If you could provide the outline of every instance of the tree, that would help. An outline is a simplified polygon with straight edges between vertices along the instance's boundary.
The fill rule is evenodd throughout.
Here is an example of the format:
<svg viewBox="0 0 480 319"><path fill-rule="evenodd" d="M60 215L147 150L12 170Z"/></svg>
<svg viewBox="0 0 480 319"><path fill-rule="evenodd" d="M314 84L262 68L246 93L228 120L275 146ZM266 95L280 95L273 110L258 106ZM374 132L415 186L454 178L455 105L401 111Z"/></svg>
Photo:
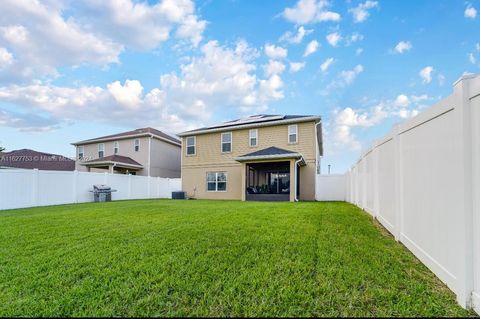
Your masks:
<svg viewBox="0 0 480 319"><path fill-rule="evenodd" d="M0 146L0 152L2 152L6 149L4 147Z"/></svg>

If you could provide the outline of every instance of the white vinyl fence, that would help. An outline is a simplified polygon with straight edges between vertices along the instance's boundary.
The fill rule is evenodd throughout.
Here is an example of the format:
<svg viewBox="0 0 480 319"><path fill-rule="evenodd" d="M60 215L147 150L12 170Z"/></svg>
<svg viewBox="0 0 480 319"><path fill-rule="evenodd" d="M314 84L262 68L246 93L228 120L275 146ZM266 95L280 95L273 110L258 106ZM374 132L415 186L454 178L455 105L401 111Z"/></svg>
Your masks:
<svg viewBox="0 0 480 319"><path fill-rule="evenodd" d="M316 195L315 199L318 201L346 201L346 175L336 175L316 175Z"/></svg>
<svg viewBox="0 0 480 319"><path fill-rule="evenodd" d="M93 194L89 191L93 189L93 184L105 184L116 190L112 195L112 200L162 198L171 198L171 192L181 190L181 179L175 179L103 173L81 172L46 171L32 170L19 170L1 169L0 174L0 210L29 207L88 202L93 202Z"/></svg>
<svg viewBox="0 0 480 319"><path fill-rule="evenodd" d="M456 293L458 302L464 307L472 307L480 314L480 76L469 75L463 77L454 84L454 93L409 121L396 126L392 132L382 139L374 143L373 147L363 154L358 161L347 174L347 201L358 205L380 221L392 234L410 250Z"/></svg>

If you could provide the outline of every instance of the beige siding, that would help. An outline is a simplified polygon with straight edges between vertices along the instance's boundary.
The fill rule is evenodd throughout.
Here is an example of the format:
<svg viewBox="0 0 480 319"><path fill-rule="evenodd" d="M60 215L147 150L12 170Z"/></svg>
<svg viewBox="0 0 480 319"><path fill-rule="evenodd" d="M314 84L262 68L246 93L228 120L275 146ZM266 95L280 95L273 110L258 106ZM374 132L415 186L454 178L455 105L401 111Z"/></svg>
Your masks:
<svg viewBox="0 0 480 319"><path fill-rule="evenodd" d="M193 195L194 188L196 188L195 194L197 198L242 199L242 165L233 158L272 146L301 153L308 164L300 168L300 200L315 200L315 168L316 146L315 121L308 122L298 123L298 138L296 144L288 144L288 124L263 127L258 127L257 147L249 147L249 129L232 130L232 153L221 153L221 132L196 135L196 154L188 157L185 152L185 147L182 148L182 186L189 196ZM224 171L228 172L227 193L212 193L206 191L206 175L207 171ZM186 146L186 137L183 137L182 145Z"/></svg>

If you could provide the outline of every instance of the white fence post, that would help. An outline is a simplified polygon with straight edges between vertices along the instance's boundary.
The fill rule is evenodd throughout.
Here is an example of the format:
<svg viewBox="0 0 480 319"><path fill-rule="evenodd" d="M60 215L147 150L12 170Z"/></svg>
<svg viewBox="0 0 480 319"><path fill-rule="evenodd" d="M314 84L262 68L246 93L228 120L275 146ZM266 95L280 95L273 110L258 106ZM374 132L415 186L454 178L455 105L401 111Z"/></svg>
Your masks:
<svg viewBox="0 0 480 319"><path fill-rule="evenodd" d="M76 169L73 173L72 190L72 202L74 203L78 203L78 172Z"/></svg>
<svg viewBox="0 0 480 319"><path fill-rule="evenodd" d="M473 185L472 180L472 134L471 111L469 85L469 78L465 77L454 84L455 105L454 109L456 133L458 134L455 138L458 142L460 162L459 172L461 183L457 186L463 190L463 201L458 204L458 218L463 229L461 245L459 245L462 252L463 259L461 263L462 269L459 273L459 292L457 295L457 299L460 304L465 307L470 306L473 288L473 226L473 198L472 189Z"/></svg>
<svg viewBox="0 0 480 319"><path fill-rule="evenodd" d="M127 198L130 199L132 198L132 176L130 173L128 176L128 183Z"/></svg>
<svg viewBox="0 0 480 319"><path fill-rule="evenodd" d="M33 206L38 206L39 202L39 170L37 169L33 169L32 172L32 202Z"/></svg>
<svg viewBox="0 0 480 319"><path fill-rule="evenodd" d="M395 240L400 241L402 232L403 208L401 201L403 197L402 194L402 185L401 181L402 169L401 160L402 152L400 138L400 128L398 124L394 127L393 132L392 140L394 147L394 195L394 207L395 217L394 234Z"/></svg>

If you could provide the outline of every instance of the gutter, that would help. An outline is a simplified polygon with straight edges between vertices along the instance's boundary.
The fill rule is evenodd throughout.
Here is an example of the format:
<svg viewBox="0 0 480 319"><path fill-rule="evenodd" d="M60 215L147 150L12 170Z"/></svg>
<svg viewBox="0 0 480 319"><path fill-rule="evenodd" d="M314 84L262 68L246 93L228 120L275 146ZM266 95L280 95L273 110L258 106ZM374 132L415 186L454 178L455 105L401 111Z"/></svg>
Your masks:
<svg viewBox="0 0 480 319"><path fill-rule="evenodd" d="M234 160L241 162L243 161L258 160L279 159L282 159L299 158L303 161L303 157L302 154L298 153L291 153L289 154L278 154L270 155L250 156L245 156L235 157Z"/></svg>

